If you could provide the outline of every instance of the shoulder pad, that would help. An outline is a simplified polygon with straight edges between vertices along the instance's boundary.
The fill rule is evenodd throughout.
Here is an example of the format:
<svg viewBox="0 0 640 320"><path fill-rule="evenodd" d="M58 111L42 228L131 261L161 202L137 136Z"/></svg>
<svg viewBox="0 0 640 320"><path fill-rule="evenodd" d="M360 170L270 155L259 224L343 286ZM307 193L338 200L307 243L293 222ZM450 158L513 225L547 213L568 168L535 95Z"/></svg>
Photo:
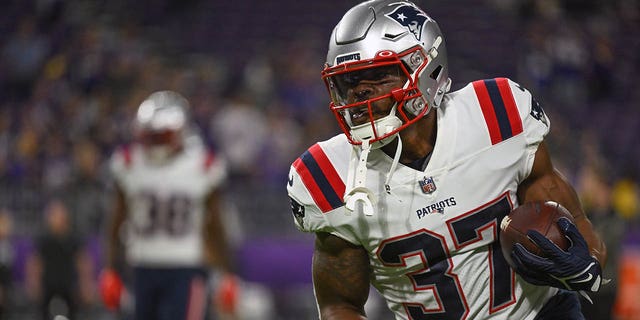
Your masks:
<svg viewBox="0 0 640 320"><path fill-rule="evenodd" d="M301 181L305 188L312 198L314 202L322 212L327 212L344 205L343 197L345 192L345 184L324 151L319 144L315 144L294 161L292 168L292 175L289 176L291 180L294 175ZM289 180L290 188L293 181Z"/></svg>
<svg viewBox="0 0 640 320"><path fill-rule="evenodd" d="M506 140L523 132L523 124L520 116L519 107L514 96L512 84L507 78L496 78L474 81L472 84L488 129L491 142L494 145L502 141Z"/></svg>
<svg viewBox="0 0 640 320"><path fill-rule="evenodd" d="M224 158L219 156L212 149L208 148L201 151L202 159L202 165L203 175L204 173L214 188L222 184L227 178L227 163Z"/></svg>
<svg viewBox="0 0 640 320"><path fill-rule="evenodd" d="M114 171L119 171L130 168L133 163L133 147L128 144L126 145L122 145L117 147L112 156L110 160L111 169Z"/></svg>

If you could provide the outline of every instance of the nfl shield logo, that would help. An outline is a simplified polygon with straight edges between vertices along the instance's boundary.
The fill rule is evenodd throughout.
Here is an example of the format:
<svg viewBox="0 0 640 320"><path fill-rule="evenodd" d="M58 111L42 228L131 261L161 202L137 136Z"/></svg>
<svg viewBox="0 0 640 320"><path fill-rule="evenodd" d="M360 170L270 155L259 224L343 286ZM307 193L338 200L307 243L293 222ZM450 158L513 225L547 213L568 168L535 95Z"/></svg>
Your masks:
<svg viewBox="0 0 640 320"><path fill-rule="evenodd" d="M421 181L419 181L419 184L421 188L423 193L428 194L429 194L435 191L436 190L436 186L432 176L428 178L427 177L423 177L425 178Z"/></svg>

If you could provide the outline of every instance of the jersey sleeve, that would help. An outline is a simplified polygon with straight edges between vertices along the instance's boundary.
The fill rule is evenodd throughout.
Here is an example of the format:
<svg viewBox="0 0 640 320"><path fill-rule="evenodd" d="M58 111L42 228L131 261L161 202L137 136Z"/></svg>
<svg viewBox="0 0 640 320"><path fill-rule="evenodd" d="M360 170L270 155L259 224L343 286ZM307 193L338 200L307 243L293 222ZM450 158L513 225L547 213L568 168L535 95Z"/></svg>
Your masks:
<svg viewBox="0 0 640 320"><path fill-rule="evenodd" d="M550 126L550 121L540 106L529 91L519 84L507 78L495 78L475 81L472 83L488 135L487 141L491 146L502 145L505 141L508 145L512 145L517 149L509 150L508 154L517 157L521 166L519 178L525 179L530 173L538 146L549 132Z"/></svg>
<svg viewBox="0 0 640 320"><path fill-rule="evenodd" d="M287 185L287 191L290 199L291 207L295 225L300 231L307 232L330 231L329 225L324 216L324 213L314 201L311 195L306 188L296 168L292 165L290 169Z"/></svg>
<svg viewBox="0 0 640 320"><path fill-rule="evenodd" d="M525 136L525 140L528 146L537 146L544 138L548 133L550 129L550 121L540 105L528 90L512 80L508 80L515 102L518 108L523 127L523 132Z"/></svg>
<svg viewBox="0 0 640 320"><path fill-rule="evenodd" d="M109 160L109 171L113 179L112 179L116 184L121 186L126 175L127 170L131 166L132 162L132 147L128 145L124 146L121 146L116 149L111 156Z"/></svg>
<svg viewBox="0 0 640 320"><path fill-rule="evenodd" d="M226 180L228 175L227 161L222 157L217 154L212 150L206 150L204 157L203 166L203 170L208 182L210 187L213 189L220 187Z"/></svg>
<svg viewBox="0 0 640 320"><path fill-rule="evenodd" d="M355 234L349 226L349 222L341 220L346 217L343 212L344 204L342 197L344 193L344 187L335 172L323 178L320 167L324 167L328 164L322 160L316 145L306 152L290 167L287 189L295 226L303 232L327 232L344 240L356 245L360 244ZM318 161L316 164L311 157ZM316 158L311 155L315 154Z"/></svg>
<svg viewBox="0 0 640 320"><path fill-rule="evenodd" d="M528 90L512 80L508 80L509 85L522 122L523 132L525 143L524 171L521 180L528 176L533 166L535 156L538 146L549 132L550 128L550 121L540 105Z"/></svg>

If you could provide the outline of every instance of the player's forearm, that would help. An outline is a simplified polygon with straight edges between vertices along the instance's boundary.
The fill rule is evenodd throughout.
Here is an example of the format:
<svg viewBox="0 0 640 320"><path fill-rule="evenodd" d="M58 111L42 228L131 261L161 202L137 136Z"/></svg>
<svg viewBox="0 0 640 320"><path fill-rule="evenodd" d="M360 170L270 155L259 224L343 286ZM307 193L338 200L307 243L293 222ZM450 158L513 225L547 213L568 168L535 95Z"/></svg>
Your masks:
<svg viewBox="0 0 640 320"><path fill-rule="evenodd" d="M590 249L591 254L596 257L600 264L603 269L606 264L607 260L607 250L605 245L601 238L594 230L592 226L590 221L584 216L576 219L576 225L578 229L585 239Z"/></svg>
<svg viewBox="0 0 640 320"><path fill-rule="evenodd" d="M555 201L563 205L571 213L575 220L576 225L581 234L585 239L590 249L591 254L596 257L602 267L606 265L606 248L601 238L594 229L583 209L579 198L575 190L564 176L555 170L555 175L547 184L549 189L546 191L548 195L548 199Z"/></svg>
<svg viewBox="0 0 640 320"><path fill-rule="evenodd" d="M337 306L326 306L320 308L320 320L358 320L367 319L366 316L359 312L357 308L343 305Z"/></svg>
<svg viewBox="0 0 640 320"><path fill-rule="evenodd" d="M226 272L231 272L231 254L228 243L226 229L222 217L220 193L214 190L207 197L206 204L207 212L203 226L203 232L205 256L206 263L211 267L217 268Z"/></svg>
<svg viewBox="0 0 640 320"><path fill-rule="evenodd" d="M353 245L342 239L326 233L317 233L312 265L314 289L322 320L343 319L366 319L364 308L369 292L370 267L367 252L363 247Z"/></svg>
<svg viewBox="0 0 640 320"><path fill-rule="evenodd" d="M108 224L106 232L106 257L105 266L109 268L115 267L117 260L121 255L122 246L120 237L121 227L127 218L127 207L124 193L120 188L116 188L116 191L113 210L112 212L111 219Z"/></svg>
<svg viewBox="0 0 640 320"><path fill-rule="evenodd" d="M115 255L113 252L112 246L108 246L106 251L105 266L106 268L110 268L110 269L114 268L115 262Z"/></svg>
<svg viewBox="0 0 640 320"><path fill-rule="evenodd" d="M219 223L210 221L206 224L206 229L204 233L205 261L208 265L210 267L216 268L226 272L231 272L231 255L228 248L228 244L224 230Z"/></svg>
<svg viewBox="0 0 640 320"><path fill-rule="evenodd" d="M116 213L116 217L111 223L107 232L106 247L106 257L105 266L109 268L114 268L116 264L117 260L121 253L122 246L120 242L120 228L124 220L124 215Z"/></svg>
<svg viewBox="0 0 640 320"><path fill-rule="evenodd" d="M206 262L210 267L214 267L223 271L230 272L231 270L230 255L227 249L227 245L224 237L217 237L207 237L206 240L207 244L205 246Z"/></svg>

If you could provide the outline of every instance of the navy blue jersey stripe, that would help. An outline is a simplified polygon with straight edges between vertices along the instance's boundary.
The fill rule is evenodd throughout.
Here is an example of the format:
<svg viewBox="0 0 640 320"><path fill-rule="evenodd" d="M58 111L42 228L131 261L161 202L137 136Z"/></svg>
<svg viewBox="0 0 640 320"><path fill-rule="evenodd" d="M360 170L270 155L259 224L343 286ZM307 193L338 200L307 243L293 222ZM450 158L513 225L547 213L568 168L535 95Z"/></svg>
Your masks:
<svg viewBox="0 0 640 320"><path fill-rule="evenodd" d="M302 154L300 158L305 165L312 176L317 185L326 199L333 209L337 208L343 205L343 203L339 196L333 188L328 180L323 173L318 163L309 150L308 150Z"/></svg>
<svg viewBox="0 0 640 320"><path fill-rule="evenodd" d="M498 88L497 83L495 79L491 79L489 80L484 80L489 96L494 107L494 110L502 138L502 140L507 140L513 136L513 131L511 125L503 99Z"/></svg>

